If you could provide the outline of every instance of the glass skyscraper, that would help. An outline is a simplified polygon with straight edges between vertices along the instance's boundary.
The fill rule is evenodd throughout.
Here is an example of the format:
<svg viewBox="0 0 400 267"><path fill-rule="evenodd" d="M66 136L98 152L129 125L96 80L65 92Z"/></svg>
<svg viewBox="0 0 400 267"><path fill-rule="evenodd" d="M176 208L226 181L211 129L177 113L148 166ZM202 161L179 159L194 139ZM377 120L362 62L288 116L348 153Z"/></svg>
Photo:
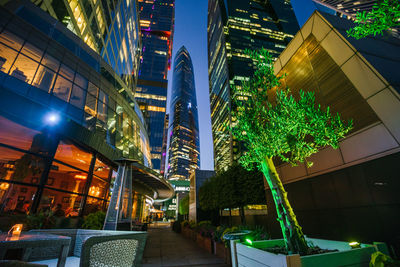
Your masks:
<svg viewBox="0 0 400 267"><path fill-rule="evenodd" d="M239 158L241 146L232 136L229 130L229 126L234 126L236 120L231 115L231 99L237 96L231 94L231 86L240 87L242 81L247 79L253 74L253 65L248 56L244 53L244 49L259 49L264 46L275 58L279 55L290 41L299 28L291 4L289 0L209 0L208 5L208 58L210 93L210 105L214 152L214 168L217 172L226 168Z"/></svg>
<svg viewBox="0 0 400 267"><path fill-rule="evenodd" d="M183 45L178 51L175 57L174 64L173 79L169 122L169 162L167 170L168 179L175 179L184 180L189 179L190 175L194 170L199 168L200 159L199 148L199 137L198 116L196 94L193 65L189 53Z"/></svg>
<svg viewBox="0 0 400 267"><path fill-rule="evenodd" d="M167 73L170 68L174 23L174 5L175 0L155 0L147 1L139 0L141 36L142 38L142 55L140 61L139 79L137 85L135 96L140 108L143 112L147 123L150 142L152 165L155 170L160 170L162 154L163 128L166 109L167 91L168 84L167 77Z"/></svg>

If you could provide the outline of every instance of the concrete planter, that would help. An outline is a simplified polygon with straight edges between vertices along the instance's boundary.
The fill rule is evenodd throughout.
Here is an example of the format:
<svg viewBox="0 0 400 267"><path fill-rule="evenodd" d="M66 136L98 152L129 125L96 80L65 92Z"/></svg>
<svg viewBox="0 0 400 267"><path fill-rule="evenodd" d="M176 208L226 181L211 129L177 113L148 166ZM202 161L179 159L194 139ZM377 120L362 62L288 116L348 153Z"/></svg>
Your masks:
<svg viewBox="0 0 400 267"><path fill-rule="evenodd" d="M275 240L255 241L251 247L241 243L237 240L231 240L232 267L242 266L247 267L262 266L271 267L275 266L284 267L317 267L321 266L328 267L335 267L339 266L356 267L368 266L371 258L371 254L378 250L378 247L374 245L361 244L361 248L351 249L347 242L346 242L307 238L307 241L311 241L314 245L324 249L338 249L338 252L334 252L307 256L275 254L261 250L263 248L285 245L283 239Z"/></svg>
<svg viewBox="0 0 400 267"><path fill-rule="evenodd" d="M230 265L231 263L231 254L229 248L225 247L225 244L220 242L217 242L213 241L213 254L220 258L224 259L226 264Z"/></svg>
<svg viewBox="0 0 400 267"><path fill-rule="evenodd" d="M197 245L206 250L210 253L212 254L213 252L212 242L211 238L207 237L203 237L201 234L197 233L196 241Z"/></svg>

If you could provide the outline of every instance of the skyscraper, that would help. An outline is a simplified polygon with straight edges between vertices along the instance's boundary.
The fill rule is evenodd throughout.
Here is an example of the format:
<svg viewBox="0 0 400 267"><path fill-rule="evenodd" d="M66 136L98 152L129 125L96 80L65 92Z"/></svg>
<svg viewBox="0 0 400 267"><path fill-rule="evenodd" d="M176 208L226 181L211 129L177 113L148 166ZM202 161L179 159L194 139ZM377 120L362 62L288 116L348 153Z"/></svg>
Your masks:
<svg viewBox="0 0 400 267"><path fill-rule="evenodd" d="M229 126L234 126L235 118L231 117L231 99L237 96L231 94L230 86L241 87L241 81L248 79L253 74L253 64L245 53L245 49L257 49L264 47L276 58L293 37L298 30L298 25L291 4L289 0L210 0L208 4L208 56L210 95L211 117L214 151L214 168L217 172L226 168L239 158L241 148L239 143L233 138L229 130Z"/></svg>
<svg viewBox="0 0 400 267"><path fill-rule="evenodd" d="M172 91L171 97L169 135L170 139L169 144L169 152L168 179L189 179L190 174L199 168L200 157L199 152L199 134L197 105L193 65L189 53L183 45L178 51L175 57L174 64Z"/></svg>
<svg viewBox="0 0 400 267"><path fill-rule="evenodd" d="M169 114L167 114L165 115L164 126L163 135L162 148L161 153L162 151L161 159L161 163L160 172L163 176L165 173L165 165L167 156L167 152L168 134L169 118Z"/></svg>
<svg viewBox="0 0 400 267"><path fill-rule="evenodd" d="M174 22L174 4L175 0L167 0L147 1L139 0L141 36L142 38L142 55L140 61L139 79L137 85L135 97L145 117L147 123L150 141L152 163L155 170L160 170L162 153L163 129L166 106L168 81L167 80L167 73L170 68Z"/></svg>
<svg viewBox="0 0 400 267"><path fill-rule="evenodd" d="M372 10L372 6L376 3L377 3L377 0L346 0L348 1L342 0L313 0L316 4L324 6L336 12L337 14L351 17L355 17L355 16L357 12L370 11Z"/></svg>

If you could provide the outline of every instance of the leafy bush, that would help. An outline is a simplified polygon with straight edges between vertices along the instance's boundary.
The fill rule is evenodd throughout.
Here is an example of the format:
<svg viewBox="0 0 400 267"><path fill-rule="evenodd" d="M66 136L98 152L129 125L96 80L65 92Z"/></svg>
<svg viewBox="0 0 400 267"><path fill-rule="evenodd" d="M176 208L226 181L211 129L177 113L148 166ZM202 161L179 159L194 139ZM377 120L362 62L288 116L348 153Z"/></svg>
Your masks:
<svg viewBox="0 0 400 267"><path fill-rule="evenodd" d="M203 236L206 237L212 237L214 232L216 228L216 227L211 224L211 221L202 221L198 223L197 228L197 232Z"/></svg>
<svg viewBox="0 0 400 267"><path fill-rule="evenodd" d="M84 221L82 225L83 230L84 229L88 229L101 230L103 227L104 222L106 214L102 211L96 211L98 212L91 213L84 217Z"/></svg>
<svg viewBox="0 0 400 267"><path fill-rule="evenodd" d="M52 228L55 224L55 218L52 214L51 212L38 212L40 213L29 215L27 215L27 228L28 230L35 229L48 229Z"/></svg>
<svg viewBox="0 0 400 267"><path fill-rule="evenodd" d="M189 228L191 229L196 230L197 226L196 222L191 220L190 222L189 220Z"/></svg>
<svg viewBox="0 0 400 267"><path fill-rule="evenodd" d="M177 233L180 233L181 231L181 223L178 221L174 221L172 225L172 230Z"/></svg>
<svg viewBox="0 0 400 267"><path fill-rule="evenodd" d="M215 242L219 242L221 243L223 242L222 237L224 232L227 228L229 226L218 226L215 230L212 236L212 237Z"/></svg>

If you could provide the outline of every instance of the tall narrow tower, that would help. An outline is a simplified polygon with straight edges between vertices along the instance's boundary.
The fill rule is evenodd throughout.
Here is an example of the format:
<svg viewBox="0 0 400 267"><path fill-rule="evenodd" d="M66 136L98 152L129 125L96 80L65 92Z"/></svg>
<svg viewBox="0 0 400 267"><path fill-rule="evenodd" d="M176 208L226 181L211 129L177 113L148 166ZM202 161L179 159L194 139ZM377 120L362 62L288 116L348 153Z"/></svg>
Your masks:
<svg viewBox="0 0 400 267"><path fill-rule="evenodd" d="M211 121L214 150L214 168L217 172L226 168L240 158L241 144L231 136L229 126L235 125L235 118L231 116L230 110L234 108L231 104L233 98L240 97L231 93L231 86L240 87L242 81L248 79L253 74L254 68L252 62L245 53L245 49L259 49L263 47L277 58L299 29L291 4L289 0L208 0L208 59Z"/></svg>
<svg viewBox="0 0 400 267"><path fill-rule="evenodd" d="M174 64L171 105L170 108L169 143L169 152L168 179L189 179L190 174L199 168L200 157L199 152L199 134L197 105L193 65L189 54L186 48L182 46L177 53L175 57Z"/></svg>
<svg viewBox="0 0 400 267"><path fill-rule="evenodd" d="M135 98L144 114L148 129L151 152L151 158L153 169L160 170L162 154L163 134L163 130L167 99L167 90L168 86L167 73L170 68L173 36L175 0L153 0L149 1L139 0L140 19L140 23L142 43L142 54L140 62L139 78L137 84Z"/></svg>

